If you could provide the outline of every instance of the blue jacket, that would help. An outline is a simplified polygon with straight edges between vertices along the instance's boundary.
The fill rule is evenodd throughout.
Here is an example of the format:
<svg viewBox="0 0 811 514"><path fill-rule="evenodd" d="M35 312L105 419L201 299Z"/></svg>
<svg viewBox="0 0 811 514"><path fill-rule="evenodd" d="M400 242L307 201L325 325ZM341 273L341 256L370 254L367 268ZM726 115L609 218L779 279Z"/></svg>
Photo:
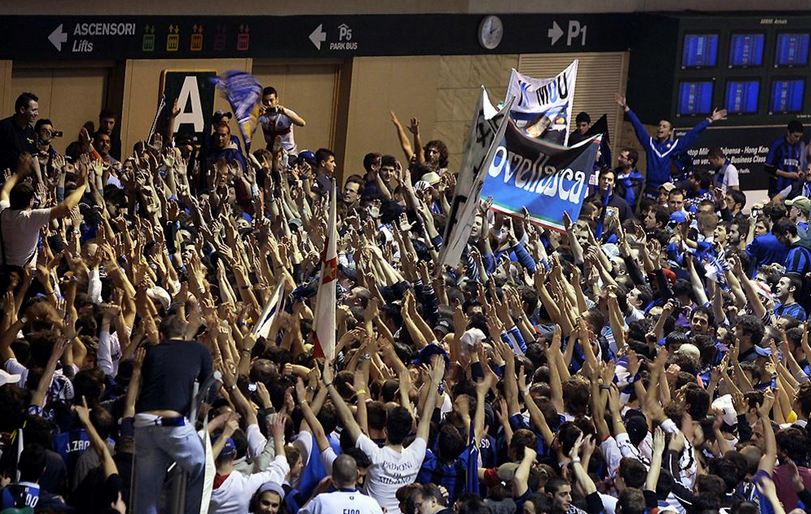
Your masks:
<svg viewBox="0 0 811 514"><path fill-rule="evenodd" d="M763 235L755 237L751 243L747 246L747 251L751 258L752 262L752 266L750 276L754 277L760 267L767 264L778 263L782 264L786 262L786 258L789 248L778 240L771 232Z"/></svg>
<svg viewBox="0 0 811 514"><path fill-rule="evenodd" d="M662 184L671 180L671 161L678 154L689 148L701 132L709 126L710 122L706 120L702 121L681 138L660 142L651 136L634 112L629 110L627 114L633 125L637 137L640 143L645 150L647 161L647 191L656 191Z"/></svg>

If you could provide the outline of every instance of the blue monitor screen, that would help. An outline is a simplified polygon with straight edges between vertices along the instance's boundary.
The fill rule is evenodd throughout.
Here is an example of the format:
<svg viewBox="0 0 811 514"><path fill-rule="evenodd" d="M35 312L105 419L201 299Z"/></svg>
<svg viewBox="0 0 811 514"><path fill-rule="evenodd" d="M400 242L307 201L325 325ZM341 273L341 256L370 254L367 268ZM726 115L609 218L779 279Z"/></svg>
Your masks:
<svg viewBox="0 0 811 514"><path fill-rule="evenodd" d="M709 81L703 81L701 82L682 82L679 87L678 112L679 115L701 115L710 113L711 111L713 88L713 83Z"/></svg>
<svg viewBox="0 0 811 514"><path fill-rule="evenodd" d="M719 37L717 34L686 34L684 40L682 62L682 66L686 68L713 67L716 66Z"/></svg>
<svg viewBox="0 0 811 514"><path fill-rule="evenodd" d="M726 90L726 99L725 106L729 113L736 113L749 114L756 113L758 104L759 94L759 81L755 80L749 81L731 81L727 83Z"/></svg>
<svg viewBox="0 0 811 514"><path fill-rule="evenodd" d="M775 62L775 66L802 66L806 65L808 61L809 43L809 34L787 33L777 35L777 40Z"/></svg>
<svg viewBox="0 0 811 514"><path fill-rule="evenodd" d="M804 80L800 79L793 79L789 80L775 80L772 85L771 106L771 111L775 113L788 113L801 112L802 108L804 92Z"/></svg>
<svg viewBox="0 0 811 514"><path fill-rule="evenodd" d="M733 34L731 38L729 64L732 67L755 67L762 66L764 49L765 34Z"/></svg>

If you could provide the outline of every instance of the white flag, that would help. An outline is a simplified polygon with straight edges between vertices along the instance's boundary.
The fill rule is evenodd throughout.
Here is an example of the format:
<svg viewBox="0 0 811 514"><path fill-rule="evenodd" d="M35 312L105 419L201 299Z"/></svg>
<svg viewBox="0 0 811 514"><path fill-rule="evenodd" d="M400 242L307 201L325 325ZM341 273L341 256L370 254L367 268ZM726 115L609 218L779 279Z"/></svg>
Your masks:
<svg viewBox="0 0 811 514"><path fill-rule="evenodd" d="M320 282L316 298L315 319L315 349L314 356L319 357L324 357L328 363L333 363L335 356L336 316L337 301L336 297L337 275L337 229L336 214L337 192L335 184L333 184L332 194L329 200L330 206L326 238L324 250L321 256L321 267Z"/></svg>
<svg viewBox="0 0 811 514"><path fill-rule="evenodd" d="M272 324L278 312L282 311L285 307L284 280L281 280L269 300L263 311L261 316L258 321L254 326L253 330L253 334L259 337L267 338L269 334Z"/></svg>
<svg viewBox="0 0 811 514"><path fill-rule="evenodd" d="M483 85L465 148L465 153L461 165L443 237L443 245L439 258L438 273L444 265L454 266L458 263L470 235L479 201L479 194L483 185L485 175L499 143L503 137L507 118L506 114L513 103L511 98L499 112L492 105Z"/></svg>
<svg viewBox="0 0 811 514"><path fill-rule="evenodd" d="M566 146L568 141L569 129L572 112L579 60L575 60L555 77L538 79L524 75L513 69L507 89L506 98L517 98L509 114L518 127L523 129L533 137L540 137L545 140Z"/></svg>

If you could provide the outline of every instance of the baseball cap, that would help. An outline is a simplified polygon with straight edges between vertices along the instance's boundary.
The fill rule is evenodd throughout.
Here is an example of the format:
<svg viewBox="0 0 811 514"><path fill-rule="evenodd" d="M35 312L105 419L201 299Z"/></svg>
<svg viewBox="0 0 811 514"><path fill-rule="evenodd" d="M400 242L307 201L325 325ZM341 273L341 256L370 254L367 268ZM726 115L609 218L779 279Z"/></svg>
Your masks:
<svg viewBox="0 0 811 514"><path fill-rule="evenodd" d="M676 188L674 184L670 182L665 182L667 183L663 183L660 187L660 189L665 189L665 191L669 192Z"/></svg>
<svg viewBox="0 0 811 514"><path fill-rule="evenodd" d="M19 382L21 378L21 374L12 374L4 370L0 369L0 386L8 384L15 384Z"/></svg>
<svg viewBox="0 0 811 514"><path fill-rule="evenodd" d="M798 196L794 198L785 201L785 205L789 207L796 207L807 214L811 211L811 199L805 196Z"/></svg>
<svg viewBox="0 0 811 514"><path fill-rule="evenodd" d="M229 437L226 441L224 446L220 454L221 457L232 457L236 455L237 449L235 443L233 439Z"/></svg>
<svg viewBox="0 0 811 514"><path fill-rule="evenodd" d="M298 156L298 162L300 163L303 161L305 161L312 166L316 166L316 158L314 152L307 150L303 150L305 151L300 152Z"/></svg>
<svg viewBox="0 0 811 514"><path fill-rule="evenodd" d="M273 492L280 496L280 500L284 500L285 496L285 492L282 486L277 483L273 482L266 482L259 488L258 493L260 496L265 492Z"/></svg>
<svg viewBox="0 0 811 514"><path fill-rule="evenodd" d="M687 221L687 215L684 211L678 210L671 213L670 217L670 221L673 221L677 223L683 223Z"/></svg>

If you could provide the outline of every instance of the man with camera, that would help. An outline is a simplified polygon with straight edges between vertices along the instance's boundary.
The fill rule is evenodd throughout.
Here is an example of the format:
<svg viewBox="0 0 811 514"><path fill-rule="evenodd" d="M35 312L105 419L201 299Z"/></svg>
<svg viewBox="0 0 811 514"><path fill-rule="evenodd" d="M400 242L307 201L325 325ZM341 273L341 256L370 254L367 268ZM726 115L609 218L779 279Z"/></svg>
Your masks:
<svg viewBox="0 0 811 514"><path fill-rule="evenodd" d="M277 135L281 140L282 147L287 154L297 155L297 147L294 139L293 126L305 127L306 121L293 110L280 105L278 94L274 87L265 87L263 91L262 103L260 107L259 123L262 128L268 150L273 150L273 145Z"/></svg>

